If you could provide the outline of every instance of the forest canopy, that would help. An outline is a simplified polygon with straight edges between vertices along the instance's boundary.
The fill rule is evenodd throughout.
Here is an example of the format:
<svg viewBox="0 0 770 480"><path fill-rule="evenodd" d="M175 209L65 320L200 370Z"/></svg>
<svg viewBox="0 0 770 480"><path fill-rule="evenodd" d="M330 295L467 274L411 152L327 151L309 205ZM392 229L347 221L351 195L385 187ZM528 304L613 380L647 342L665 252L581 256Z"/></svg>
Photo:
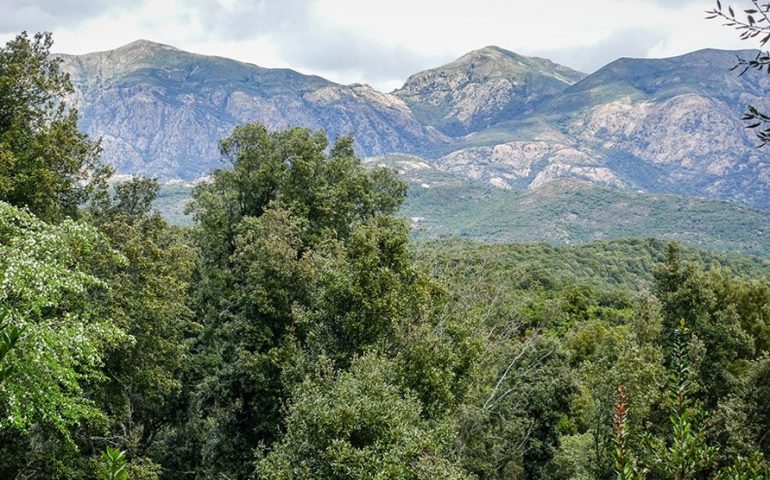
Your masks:
<svg viewBox="0 0 770 480"><path fill-rule="evenodd" d="M193 227L170 227L153 207L159 183L146 177L108 185L109 170L98 160L98 144L77 131L77 111L65 102L71 85L50 54L51 36L21 34L0 51L0 478L259 479L768 479L770 452L770 286L767 265L744 257L712 254L654 240L602 242L574 249L526 245L495 246L459 241L416 243L409 239L409 225L398 213L407 189L392 170L364 168L348 136L330 143L324 133L301 128L272 131L260 124L241 125L220 142L224 166L196 188L190 205Z"/></svg>

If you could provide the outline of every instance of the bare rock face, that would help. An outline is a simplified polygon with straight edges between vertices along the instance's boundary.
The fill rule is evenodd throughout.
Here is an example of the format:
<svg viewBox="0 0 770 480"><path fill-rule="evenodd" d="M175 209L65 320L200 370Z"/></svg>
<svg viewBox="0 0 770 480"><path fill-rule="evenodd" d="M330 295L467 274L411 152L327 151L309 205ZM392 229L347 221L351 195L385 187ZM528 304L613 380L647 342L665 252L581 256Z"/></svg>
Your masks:
<svg viewBox="0 0 770 480"><path fill-rule="evenodd" d="M711 197L742 202L758 208L770 208L770 149L756 150L756 141L740 119L748 104L766 110L770 109L770 82L765 75L740 77L729 69L735 63L735 54L749 58L753 53L704 50L672 59L652 60L621 59L538 104L533 112L465 137L475 146L460 146L454 151L443 155L437 162L442 168L496 185L538 188L554 180L575 179L615 188ZM478 138L490 138L488 145L478 146ZM548 130L532 126L547 125Z"/></svg>
<svg viewBox="0 0 770 480"><path fill-rule="evenodd" d="M530 184L530 188L536 189L556 180L565 179L573 179L586 181L594 184L623 189L629 186L617 173L606 167L598 166L585 166L566 163L562 164L556 163L552 163L542 170L538 174Z"/></svg>
<svg viewBox="0 0 770 480"><path fill-rule="evenodd" d="M513 186L517 180L529 178L532 174L533 165L553 153L556 147L544 142L512 142L491 147L479 147L460 150L441 158L437 162L444 170L464 175L476 180L490 181L494 178L505 178L510 180L505 184L509 187Z"/></svg>
<svg viewBox="0 0 770 480"><path fill-rule="evenodd" d="M577 179L609 187L620 188L629 188L629 183L623 180L621 175L605 165L602 159L591 152L582 151L574 146L541 141L529 142L519 141L488 147L479 147L466 149L454 152L439 159L437 163L444 170L505 188L521 187L528 188L538 188L552 181L562 179Z"/></svg>
<svg viewBox="0 0 770 480"><path fill-rule="evenodd" d="M393 92L412 107L421 121L449 135L462 135L530 112L539 102L558 94L586 75L544 59L521 56L497 47L486 47L472 52L445 66L411 75L402 88Z"/></svg>
<svg viewBox="0 0 770 480"><path fill-rule="evenodd" d="M388 95L365 85L342 85L285 69L268 69L219 57L200 56L148 41L139 41L111 51L62 58L77 90L72 100L81 111L83 130L102 141L105 159L117 166L118 173L151 175L166 179L196 179L221 166L217 143L239 124L258 121L275 130L296 126L325 130L330 138L354 133L357 151L364 157L398 152L417 153L442 170L502 188L542 188L553 181L578 180L611 188L720 198L770 210L770 148L757 150L755 139L740 119L748 104L770 112L770 76L731 72L736 54L747 59L756 53L704 50L668 59L620 59L587 76L544 59L525 57L493 46L476 50L447 65L411 75L402 88Z"/></svg>
<svg viewBox="0 0 770 480"><path fill-rule="evenodd" d="M624 144L634 155L647 162L659 165L669 165L705 173L722 174L726 172L725 166L736 163L738 158L747 152L750 147L749 140L741 123L726 104L716 99L690 94L678 96L654 106L637 123L626 136Z"/></svg>
<svg viewBox="0 0 770 480"><path fill-rule="evenodd" d="M396 151L411 151L447 141L445 136L416 120L410 108L399 98L362 85L345 86L285 69L267 69L222 58L197 55L147 41L138 41L115 50L78 56L62 56L64 69L69 72L76 89L75 102L82 114L81 128L94 137L102 139L105 159L116 166L119 173L152 175L165 179L179 178L189 180L205 175L214 168L220 167L218 141L229 134L236 125L260 121L273 130L297 126L325 130L330 138L353 134L359 154L373 155Z"/></svg>
<svg viewBox="0 0 770 480"><path fill-rule="evenodd" d="M620 100L597 106L583 114L581 119L573 125L573 134L577 137L588 140L595 139L602 139L611 146L620 139L630 136L649 110L654 105L649 103L633 104L628 97Z"/></svg>

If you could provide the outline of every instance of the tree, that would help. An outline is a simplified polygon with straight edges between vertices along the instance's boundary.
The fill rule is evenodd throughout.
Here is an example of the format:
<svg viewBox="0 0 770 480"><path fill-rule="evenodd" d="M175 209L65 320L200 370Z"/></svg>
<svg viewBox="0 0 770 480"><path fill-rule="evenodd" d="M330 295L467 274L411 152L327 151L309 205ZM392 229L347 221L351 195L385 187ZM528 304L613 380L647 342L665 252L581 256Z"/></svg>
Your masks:
<svg viewBox="0 0 770 480"><path fill-rule="evenodd" d="M0 201L27 208L40 218L47 221L58 221L65 217L75 217L78 208L98 190L103 188L111 170L99 162L100 146L77 129L78 112L65 101L74 92L68 75L60 70L60 60L51 56L52 37L50 33L39 33L30 38L25 31L0 49Z"/></svg>
<svg viewBox="0 0 770 480"><path fill-rule="evenodd" d="M706 438L706 430L703 424L703 413L690 399L693 383L688 350L691 342L683 319L673 333L674 341L674 351L670 373L668 397L670 413L669 419L671 430L669 439L654 438L650 433L645 433L647 461L648 468L662 477L674 480L684 480L702 478L703 473L714 469L717 462L718 448L708 444Z"/></svg>
<svg viewBox="0 0 770 480"><path fill-rule="evenodd" d="M112 196L100 195L86 210L83 219L100 230L101 234L126 258L124 263L103 262L93 271L109 288L104 296L93 298L101 314L127 334L131 340L107 351L104 360L104 371L109 380L93 394L110 418L114 444L119 444L134 465L137 458L150 454L158 436L176 415L173 401L182 389L180 376L185 362L189 359L189 341L196 329L192 312L188 305L188 289L196 259L196 251L179 231L169 226L151 206L160 187L156 180L145 178L136 178L115 185Z"/></svg>
<svg viewBox="0 0 770 480"><path fill-rule="evenodd" d="M686 326L685 320L681 320L678 326L672 334L675 350L669 370L669 385L666 398L670 414L668 420L670 430L657 437L648 431L643 433L630 431L626 420L629 407L629 400L621 383L618 389L618 400L615 405L613 426L615 447L613 473L618 480L645 478L655 478L681 480L708 478L718 480L765 480L770 478L770 469L756 445L752 445L752 452L747 456L724 455L719 446L709 442L708 430L714 426L707 421L708 416L698 403L690 397L695 386L690 357L693 340ZM638 469L633 453L628 447L628 439L634 434L641 437L644 443L642 464L646 468Z"/></svg>
<svg viewBox="0 0 770 480"><path fill-rule="evenodd" d="M750 0L750 8L736 11L731 5L724 9L720 0L717 0L715 8L707 12L707 19L721 18L725 21L724 25L735 28L739 32L741 40L758 39L760 48L764 47L770 40L770 3L759 0ZM756 130L756 135L760 141L760 147L765 146L770 140L770 115L763 112L755 106L749 105L743 119L747 124L747 128ZM739 57L737 63L733 69L739 71L741 76L745 74L750 70L765 71L770 75L770 52L759 50L754 58L748 59Z"/></svg>
<svg viewBox="0 0 770 480"><path fill-rule="evenodd" d="M250 473L250 465L244 461L261 442L270 447L281 434L283 405L289 398L293 384L302 379L301 366L322 354L334 359L336 366L345 367L353 357L370 349L381 348L385 339L392 339L395 326L419 318L424 289L419 288L423 280L413 267L407 250L408 228L403 221L390 216L404 199L405 187L389 170L366 171L353 151L351 138L340 139L328 151L325 135L302 128L270 133L260 124L239 126L221 144L222 155L233 167L213 172L213 182L196 187L192 211L197 224L194 238L201 253L195 292L196 311L203 328L200 345L195 346L206 365L201 367L194 408L204 415L207 432L201 438L202 461L211 468L243 475Z"/></svg>
<svg viewBox="0 0 770 480"><path fill-rule="evenodd" d="M351 369L337 374L327 371L298 385L288 414L286 435L259 464L259 477L268 480L296 480L352 478L357 479L384 478L398 480L433 478L456 480L471 478L450 458L453 430L434 424L423 417L420 402L413 392L400 386L395 374L396 365L376 355L367 355L354 361Z"/></svg>
<svg viewBox="0 0 770 480"><path fill-rule="evenodd" d="M23 478L27 471L48 472L53 478L58 465L70 472L69 457L77 452L75 441L83 429L104 432L107 419L92 395L93 387L104 380L102 366L106 351L128 340L123 331L102 315L93 299L106 295L107 285L91 273L100 262L122 263L125 259L110 248L96 229L70 220L54 225L45 224L28 213L0 201L0 310L4 311L4 328L22 332L2 360L2 369L10 374L0 384L0 474L1 478Z"/></svg>
<svg viewBox="0 0 770 480"><path fill-rule="evenodd" d="M770 295L768 285L758 282L747 282L732 277L727 271L716 268L704 272L697 264L682 261L680 248L672 244L669 248L667 262L655 270L655 292L662 305L663 319L662 345L667 361L672 362L674 358L676 334L679 322L684 318L702 352L696 364L691 366L697 377L697 382L701 387L696 397L704 401L707 409L714 409L720 400L735 392L746 362L755 359L765 353L770 343L770 311L765 307Z"/></svg>

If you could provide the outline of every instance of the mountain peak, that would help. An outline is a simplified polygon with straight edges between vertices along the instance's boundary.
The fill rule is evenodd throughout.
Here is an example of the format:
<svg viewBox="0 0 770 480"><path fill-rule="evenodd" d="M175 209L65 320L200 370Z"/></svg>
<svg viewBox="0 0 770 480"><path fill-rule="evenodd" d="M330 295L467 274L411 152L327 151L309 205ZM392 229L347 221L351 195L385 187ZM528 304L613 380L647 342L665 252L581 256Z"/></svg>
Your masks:
<svg viewBox="0 0 770 480"><path fill-rule="evenodd" d="M489 45L470 51L462 56L481 55L498 55L519 56L512 51L507 50L495 45Z"/></svg>
<svg viewBox="0 0 770 480"><path fill-rule="evenodd" d="M460 57L455 61L459 62L472 59L483 58L492 60L503 59L517 59L515 60L526 58L516 53L494 45L491 45L470 51Z"/></svg>
<svg viewBox="0 0 770 480"><path fill-rule="evenodd" d="M513 71L518 71L522 69L529 69L533 60L541 60L539 59L532 59L504 49L500 47L491 45L470 51L464 54L455 60L447 64L431 70L448 70L473 68L484 75L505 75Z"/></svg>
<svg viewBox="0 0 770 480"><path fill-rule="evenodd" d="M558 82L569 86L585 78L586 74L577 71L544 58L524 56L494 45L490 45L470 51L453 61L445 65L412 75L401 90L406 89L411 82L421 77L433 75L445 76L450 75L460 75L468 77L472 82L483 82L497 78L503 78L519 83L524 77L549 77Z"/></svg>
<svg viewBox="0 0 770 480"><path fill-rule="evenodd" d="M135 50L139 49L162 50L179 50L174 47L169 45L156 42L145 39L139 39L122 46L115 49L116 50Z"/></svg>
<svg viewBox="0 0 770 480"><path fill-rule="evenodd" d="M182 51L173 46L152 41L144 39L139 39L110 51L121 55L126 55L134 57L139 56L153 56L163 52L180 52Z"/></svg>
<svg viewBox="0 0 770 480"><path fill-rule="evenodd" d="M523 56L496 46L488 46L469 52L448 64L412 75L396 94L411 106L420 120L451 136L463 135L503 120L508 120L532 110L535 104L560 93L583 78L584 74L542 58Z"/></svg>

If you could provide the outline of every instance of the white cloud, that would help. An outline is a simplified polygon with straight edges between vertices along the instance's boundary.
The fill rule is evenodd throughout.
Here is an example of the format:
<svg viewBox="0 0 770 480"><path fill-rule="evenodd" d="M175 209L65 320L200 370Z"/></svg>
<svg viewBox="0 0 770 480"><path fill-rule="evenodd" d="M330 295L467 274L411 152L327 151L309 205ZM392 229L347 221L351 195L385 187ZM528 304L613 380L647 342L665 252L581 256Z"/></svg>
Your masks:
<svg viewBox="0 0 770 480"><path fill-rule="evenodd" d="M225 56L269 67L290 67L344 83L365 82L387 90L399 85L409 74L447 62L474 48L494 44L520 53L544 55L572 67L590 71L619 56L671 56L706 47L729 48L754 48L752 43L739 41L735 32L715 21L704 20L704 11L712 6L709 0L554 0L547 2L508 0L367 0L224 0L104 1L0 0L0 34L7 39L20 30L53 30L57 52L78 53L114 48L142 37L195 52Z"/></svg>

